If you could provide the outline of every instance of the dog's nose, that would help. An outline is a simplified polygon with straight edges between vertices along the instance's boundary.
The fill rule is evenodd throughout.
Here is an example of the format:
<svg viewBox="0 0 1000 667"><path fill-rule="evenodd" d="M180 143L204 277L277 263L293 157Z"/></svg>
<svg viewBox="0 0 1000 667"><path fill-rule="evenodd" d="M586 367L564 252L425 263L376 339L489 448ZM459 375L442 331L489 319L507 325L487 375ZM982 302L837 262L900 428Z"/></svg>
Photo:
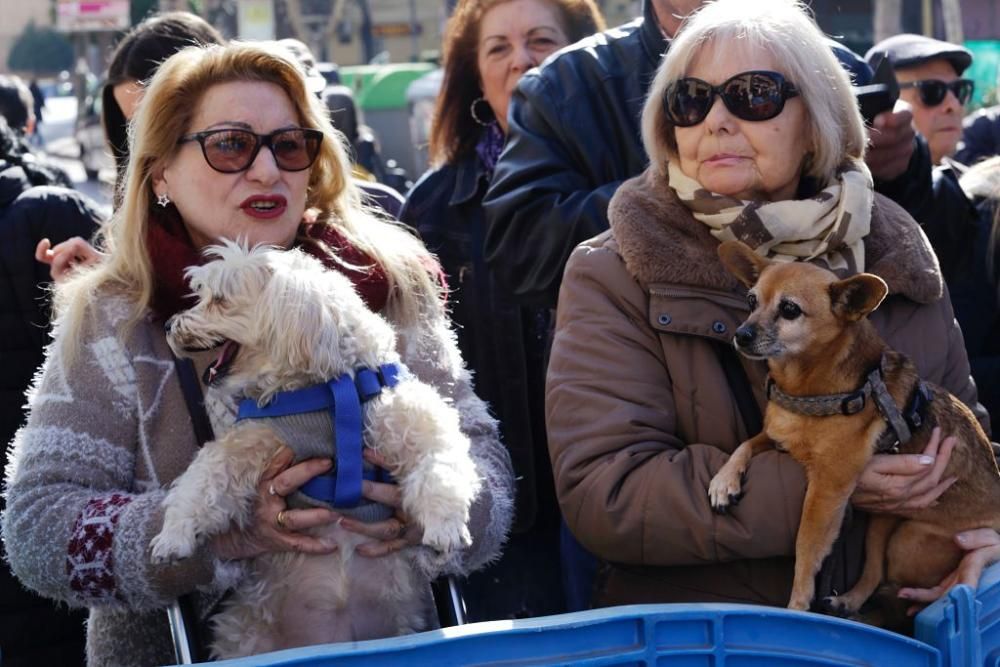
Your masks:
<svg viewBox="0 0 1000 667"><path fill-rule="evenodd" d="M751 325L745 324L737 329L735 333L735 341L738 346L744 347L750 345L754 341L756 333L755 327Z"/></svg>

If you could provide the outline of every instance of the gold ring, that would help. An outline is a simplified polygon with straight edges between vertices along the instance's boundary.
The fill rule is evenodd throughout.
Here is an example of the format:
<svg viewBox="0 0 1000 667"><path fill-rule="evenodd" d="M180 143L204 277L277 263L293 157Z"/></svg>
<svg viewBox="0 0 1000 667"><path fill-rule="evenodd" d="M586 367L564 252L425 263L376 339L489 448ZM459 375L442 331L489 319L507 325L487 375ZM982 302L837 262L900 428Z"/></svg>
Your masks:
<svg viewBox="0 0 1000 667"><path fill-rule="evenodd" d="M281 529L287 529L286 520L286 514L287 510L282 510L277 513L275 521L276 525Z"/></svg>

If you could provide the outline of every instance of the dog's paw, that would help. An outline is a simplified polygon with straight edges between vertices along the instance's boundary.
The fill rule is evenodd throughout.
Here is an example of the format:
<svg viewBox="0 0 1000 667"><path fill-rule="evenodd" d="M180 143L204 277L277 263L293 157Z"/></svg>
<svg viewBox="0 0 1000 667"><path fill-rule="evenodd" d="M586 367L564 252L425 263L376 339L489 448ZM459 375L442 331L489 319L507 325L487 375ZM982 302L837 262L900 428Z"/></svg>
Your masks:
<svg viewBox="0 0 1000 667"><path fill-rule="evenodd" d="M155 564L165 564L190 557L195 551L197 547L197 542L194 535L186 535L181 531L169 531L165 529L151 540L151 561Z"/></svg>
<svg viewBox="0 0 1000 667"><path fill-rule="evenodd" d="M711 480L708 491L711 506L714 512L721 514L725 514L730 506L735 506L743 496L742 486L743 482L743 476L741 472L729 469L724 466L715 477Z"/></svg>
<svg viewBox="0 0 1000 667"><path fill-rule="evenodd" d="M452 551L472 544L472 539L464 518L450 518L441 520L425 522L422 542L439 553L446 554Z"/></svg>
<svg viewBox="0 0 1000 667"><path fill-rule="evenodd" d="M816 601L814 605L814 611L825 614L842 618L852 619L856 618L861 605L848 593L843 595L829 596Z"/></svg>

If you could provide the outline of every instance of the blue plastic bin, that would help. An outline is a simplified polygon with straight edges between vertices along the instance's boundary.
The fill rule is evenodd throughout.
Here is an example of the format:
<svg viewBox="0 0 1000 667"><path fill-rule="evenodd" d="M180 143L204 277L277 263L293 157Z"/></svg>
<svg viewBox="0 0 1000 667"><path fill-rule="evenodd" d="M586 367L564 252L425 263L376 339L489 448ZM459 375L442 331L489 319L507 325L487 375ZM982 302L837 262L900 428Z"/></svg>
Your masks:
<svg viewBox="0 0 1000 667"><path fill-rule="evenodd" d="M481 665L527 666L532 665L716 667L763 667L871 665L882 667L1000 667L1000 563L985 571L977 593L961 585L917 616L915 639L833 617L748 605L696 604L626 606L532 619L478 623L391 639L301 648L211 664L233 667L269 666L292 667L391 667Z"/></svg>
<svg viewBox="0 0 1000 667"><path fill-rule="evenodd" d="M942 667L978 667L984 665L992 667L1000 666L1000 563L985 570L977 592L966 586L955 587L944 597L919 614L916 621L915 635L918 639L939 649L942 656Z"/></svg>
<svg viewBox="0 0 1000 667"><path fill-rule="evenodd" d="M883 666L940 666L940 652L924 643L865 625L830 617L751 605L681 604L627 606L527 620L485 622L391 639L295 649L213 664L240 667L259 665L307 667L330 665L341 667L390 667L480 665L564 665L587 666L765 667L870 665Z"/></svg>

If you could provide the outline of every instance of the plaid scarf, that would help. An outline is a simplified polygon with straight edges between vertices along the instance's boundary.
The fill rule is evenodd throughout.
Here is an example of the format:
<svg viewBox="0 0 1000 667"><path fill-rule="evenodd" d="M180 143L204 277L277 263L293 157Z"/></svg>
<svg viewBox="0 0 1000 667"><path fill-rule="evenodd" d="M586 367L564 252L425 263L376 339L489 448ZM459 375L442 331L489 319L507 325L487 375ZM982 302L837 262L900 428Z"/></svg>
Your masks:
<svg viewBox="0 0 1000 667"><path fill-rule="evenodd" d="M843 277L864 271L864 238L869 234L874 194L872 178L864 162L847 161L839 168L834 182L808 198L773 202L763 201L745 201L707 191L696 181L685 175L677 164L672 161L668 165L668 180L678 197L696 219L709 227L712 235L719 240L740 240L755 250L759 255L779 261L808 261L819 264Z"/></svg>

